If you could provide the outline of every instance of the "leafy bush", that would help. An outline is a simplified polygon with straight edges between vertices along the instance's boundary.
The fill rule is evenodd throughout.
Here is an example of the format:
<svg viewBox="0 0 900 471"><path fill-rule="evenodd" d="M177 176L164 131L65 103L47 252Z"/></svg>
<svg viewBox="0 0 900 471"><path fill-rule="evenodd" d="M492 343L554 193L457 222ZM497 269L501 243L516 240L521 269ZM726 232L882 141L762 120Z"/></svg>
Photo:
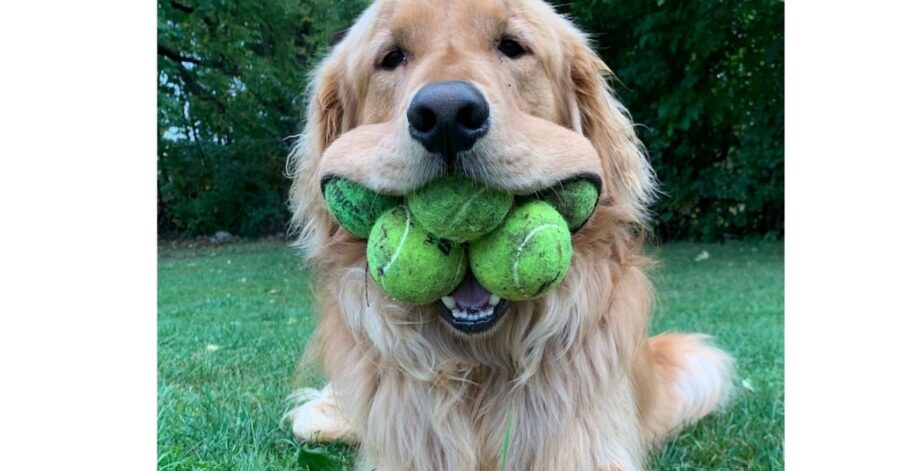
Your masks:
<svg viewBox="0 0 900 471"><path fill-rule="evenodd" d="M655 208L662 239L710 239L783 234L783 3L777 0L668 2L664 0L647 1L575 0L557 6L583 28L594 33L599 53L618 75L617 91L641 127L637 130L647 146L665 194ZM347 27L367 3L363 0L271 0L263 2L234 2L219 0L158 2L158 227L162 236L208 234L221 228L247 237L281 231L289 217L285 203L288 184L283 172L290 142L285 139L299 131L307 75L312 62L324 52L333 33Z"/></svg>
<svg viewBox="0 0 900 471"><path fill-rule="evenodd" d="M162 235L209 234L221 228L242 235L259 235L282 231L289 216L286 205L288 183L284 176L284 162L290 146L289 136L297 133L302 118L304 94L309 67L327 47L332 33L348 25L362 8L362 1L345 1L336 6L326 0L268 0L264 2L236 2L219 0L159 1L158 7L158 228Z"/></svg>
<svg viewBox="0 0 900 471"><path fill-rule="evenodd" d="M651 1L575 0L558 8L569 13L582 28L593 32L598 51L618 76L617 92L633 115L642 141L646 144L664 193L655 208L662 239L719 239L751 235L783 236L784 209L784 106L784 6L781 0L725 1L700 0L691 2Z"/></svg>

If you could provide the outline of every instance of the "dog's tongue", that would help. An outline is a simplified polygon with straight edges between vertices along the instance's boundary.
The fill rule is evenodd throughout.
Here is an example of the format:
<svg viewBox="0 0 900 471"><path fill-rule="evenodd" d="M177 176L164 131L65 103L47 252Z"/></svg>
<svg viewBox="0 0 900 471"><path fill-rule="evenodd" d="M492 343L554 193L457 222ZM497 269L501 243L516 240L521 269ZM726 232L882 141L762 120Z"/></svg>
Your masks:
<svg viewBox="0 0 900 471"><path fill-rule="evenodd" d="M458 287L451 294L455 301L457 306L464 308L478 308L487 304L490 299L491 293L484 288L475 278L470 271Z"/></svg>

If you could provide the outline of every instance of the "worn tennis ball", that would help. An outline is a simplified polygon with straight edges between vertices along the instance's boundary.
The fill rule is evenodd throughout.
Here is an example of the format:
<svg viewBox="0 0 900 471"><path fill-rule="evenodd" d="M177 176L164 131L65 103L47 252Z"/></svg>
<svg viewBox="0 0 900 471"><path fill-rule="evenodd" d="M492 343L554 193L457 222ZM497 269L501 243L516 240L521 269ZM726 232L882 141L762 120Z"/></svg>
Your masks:
<svg viewBox="0 0 900 471"><path fill-rule="evenodd" d="M467 271L467 261L463 247L429 233L415 223L408 208L404 206L398 206L381 215L376 221L367 244L367 257L369 270L372 278L388 295L396 299L415 304L425 304L433 302L450 293L459 285Z"/></svg>
<svg viewBox="0 0 900 471"><path fill-rule="evenodd" d="M566 221L549 203L539 200L531 200L512 209L504 223L497 229L483 238L470 243L469 258L472 271L477 280L489 291L503 298L516 301L537 298L558 285L566 275L571 261L572 253L571 237Z"/></svg>
<svg viewBox="0 0 900 471"><path fill-rule="evenodd" d="M472 241L486 234L500 225L512 206L513 196L508 193L488 188L459 175L450 175L438 179L407 196L409 208L416 220L425 230L443 238L456 242Z"/></svg>
<svg viewBox="0 0 900 471"><path fill-rule="evenodd" d="M545 201L555 208L567 222L568 228L572 231L579 229L591 216L597 204L599 196L598 184L588 179L578 179L565 182L542 191L538 194L539 198Z"/></svg>
<svg viewBox="0 0 900 471"><path fill-rule="evenodd" d="M377 193L360 184L344 178L331 178L325 184L323 190L327 208L334 218L351 234L360 239L367 238L377 218L387 210L399 204L400 198Z"/></svg>

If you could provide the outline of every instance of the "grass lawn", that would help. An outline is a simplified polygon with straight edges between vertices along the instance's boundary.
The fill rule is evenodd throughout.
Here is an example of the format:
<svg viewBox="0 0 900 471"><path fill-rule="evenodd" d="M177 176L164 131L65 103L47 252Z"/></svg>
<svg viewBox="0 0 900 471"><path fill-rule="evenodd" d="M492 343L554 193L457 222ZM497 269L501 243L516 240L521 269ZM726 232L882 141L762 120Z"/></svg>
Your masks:
<svg viewBox="0 0 900 471"><path fill-rule="evenodd" d="M354 450L340 445L316 447L297 444L279 422L288 405L285 399L294 386L294 367L315 322L308 285L296 254L281 242L253 242L211 247L159 247L158 276L158 468L168 470L197 469L219 470L349 469ZM697 331L715 335L719 344L737 358L740 394L728 412L702 420L653 456L649 469L670 470L783 469L784 380L783 343L783 244L775 243L732 242L725 244L668 244L657 249L662 264L651 273L659 292L652 331Z"/></svg>

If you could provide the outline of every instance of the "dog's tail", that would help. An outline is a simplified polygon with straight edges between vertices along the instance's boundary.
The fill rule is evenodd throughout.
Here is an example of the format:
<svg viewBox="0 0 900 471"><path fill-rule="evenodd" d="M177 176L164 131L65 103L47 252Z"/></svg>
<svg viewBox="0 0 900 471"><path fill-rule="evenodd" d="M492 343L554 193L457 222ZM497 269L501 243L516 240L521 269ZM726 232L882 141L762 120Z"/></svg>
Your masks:
<svg viewBox="0 0 900 471"><path fill-rule="evenodd" d="M733 360L728 354L712 345L709 336L698 334L675 334L667 333L653 337L649 341L655 372L661 389L659 402L652 417L648 417L651 435L655 438L661 439L698 420L710 413L724 407L730 401L733 390Z"/></svg>

